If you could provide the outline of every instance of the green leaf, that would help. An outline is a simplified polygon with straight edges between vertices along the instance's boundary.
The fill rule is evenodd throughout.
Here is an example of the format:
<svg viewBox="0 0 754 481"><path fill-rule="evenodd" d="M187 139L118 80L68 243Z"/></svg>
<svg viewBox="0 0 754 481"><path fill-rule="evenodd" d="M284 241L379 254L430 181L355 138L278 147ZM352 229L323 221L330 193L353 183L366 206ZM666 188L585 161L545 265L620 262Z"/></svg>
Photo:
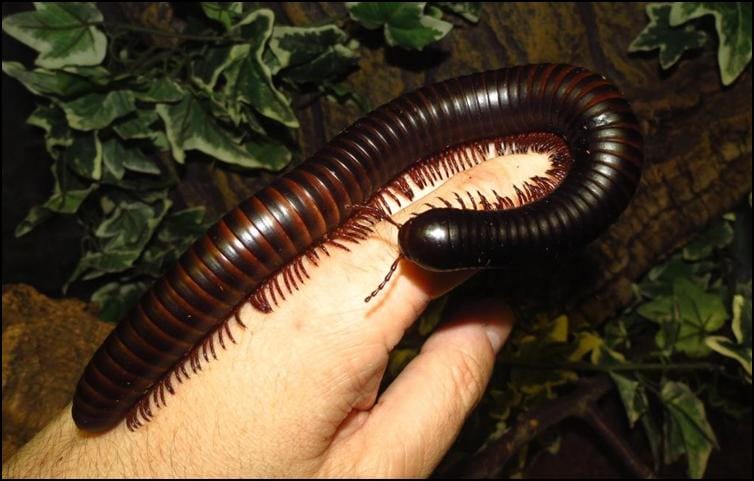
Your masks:
<svg viewBox="0 0 754 481"><path fill-rule="evenodd" d="M64 159L57 159L52 167L52 172L54 179L54 186L53 193L49 199L43 204L43 207L53 212L64 214L72 214L76 212L80 206L90 193L97 188L97 184L89 184L83 182L66 167L67 163Z"/></svg>
<svg viewBox="0 0 754 481"><path fill-rule="evenodd" d="M166 217L164 222L161 224L160 229L157 235L159 239L165 242L170 243L178 242L184 239L197 236L204 233L205 229L203 221L205 216L206 210L203 206L197 206L172 213Z"/></svg>
<svg viewBox="0 0 754 481"><path fill-rule="evenodd" d="M442 296L442 297L431 302L430 304L422 315L419 321L419 336L427 336L437 327L442 319L445 308L447 304L448 296Z"/></svg>
<svg viewBox="0 0 754 481"><path fill-rule="evenodd" d="M716 437L707 419L704 406L685 383L674 382L665 382L662 387L660 398L667 412L666 423L669 439L666 451L672 454L682 453L687 455L688 469L688 475L693 478L701 478L704 474L709 456L713 448L717 447Z"/></svg>
<svg viewBox="0 0 754 481"><path fill-rule="evenodd" d="M503 349L501 357L503 363L520 364L547 365L558 366L568 361L568 353L573 350L573 347L561 342L554 342L545 334L552 331L559 321L555 319L547 322L546 326L535 333L529 334L515 340L508 349ZM551 398L554 394L554 388L572 381L578 377L574 372L560 369L531 369L515 367L511 369L510 376L511 383L528 399L543 397Z"/></svg>
<svg viewBox="0 0 754 481"><path fill-rule="evenodd" d="M143 139L150 138L156 131L151 125L159 119L155 110L142 110L140 109L127 116L117 121L112 126L116 133L124 140L135 139Z"/></svg>
<svg viewBox="0 0 754 481"><path fill-rule="evenodd" d="M681 323L678 339L676 340L675 347L689 355L698 357L708 355L709 351L704 342L707 336L721 328L727 318L727 313L720 295L708 293L696 284L684 279L678 279L674 285L674 291Z"/></svg>
<svg viewBox="0 0 754 481"><path fill-rule="evenodd" d="M22 83L29 91L37 95L44 96L57 96L66 97L79 95L86 92L90 92L94 87L92 83L81 77L60 71L50 71L39 68L32 70L26 70L23 65L17 62L2 62L2 66L3 72Z"/></svg>
<svg viewBox="0 0 754 481"><path fill-rule="evenodd" d="M70 66L62 67L64 71L86 79L87 80L97 85L102 86L108 85L111 81L118 80L129 77L130 73L124 73L114 76L104 67L98 65L96 66Z"/></svg>
<svg viewBox="0 0 754 481"><path fill-rule="evenodd" d="M655 297L672 295L673 291L673 287L676 280L682 278L693 281L702 286L708 286L710 278L710 271L714 269L716 264L712 262L690 262L684 261L680 253L677 253L667 262L651 269L645 280L643 280L640 286L642 292L650 297Z"/></svg>
<svg viewBox="0 0 754 481"><path fill-rule="evenodd" d="M646 12L650 22L634 40L629 47L629 52L660 50L659 58L661 67L666 70L676 63L685 51L703 46L707 39L707 35L691 26L687 26L683 28L672 28L670 18L672 5L668 3L651 3L646 6Z"/></svg>
<svg viewBox="0 0 754 481"><path fill-rule="evenodd" d="M136 99L146 102L159 102L163 103L180 101L184 97L185 93L184 89L176 82L172 80L164 78L152 79L148 81L148 87L143 91L134 91L133 94Z"/></svg>
<svg viewBox="0 0 754 481"><path fill-rule="evenodd" d="M675 26L685 23L692 19L707 15L713 15L718 38L718 62L723 85L730 85L743 71L751 60L752 54L752 6L750 2L674 2L670 15L670 25Z"/></svg>
<svg viewBox="0 0 754 481"><path fill-rule="evenodd" d="M52 217L54 215L52 211L41 206L33 206L30 210L27 215L16 227L14 233L16 238L20 237L31 231L36 227Z"/></svg>
<svg viewBox="0 0 754 481"><path fill-rule="evenodd" d="M223 91L227 99L233 99L235 106L231 108L240 113L240 104L244 103L252 106L261 114L279 122L289 127L295 128L299 126L298 121L290 106L290 100L273 86L271 70L263 63L262 56L266 42L270 37L274 20L274 14L270 10L262 9L253 12L241 21L238 26L249 43L235 46L231 48L230 57L240 58L222 73L227 81Z"/></svg>
<svg viewBox="0 0 754 481"><path fill-rule="evenodd" d="M241 55L247 54L247 52L241 49L232 50L230 46L217 47L209 48L206 54L196 61L192 62L190 79L202 89L207 92L212 92L222 72L232 64L238 60Z"/></svg>
<svg viewBox="0 0 754 481"><path fill-rule="evenodd" d="M652 413L648 411L639 419L643 428L655 461L656 471L660 464L661 460L661 448L663 437L662 433L658 426L656 421L652 415Z"/></svg>
<svg viewBox="0 0 754 481"><path fill-rule="evenodd" d="M383 27L385 37L389 45L412 49L420 50L429 44L443 38L452 28L452 24L423 13L427 2L345 2L351 17L370 30Z"/></svg>
<svg viewBox="0 0 754 481"><path fill-rule="evenodd" d="M418 353L418 349L407 348L403 349L400 348L392 350L389 357L389 362L387 370L388 374L393 377L397 376L408 364L411 360L415 358Z"/></svg>
<svg viewBox="0 0 754 481"><path fill-rule="evenodd" d="M208 115L195 97L189 94L179 103L174 105L158 104L156 108L158 114L165 124L167 136L173 156L179 164L185 161L185 151L195 149L224 162L250 168L276 168L265 159L256 157L250 150L236 144L228 135L226 131L218 127L214 120Z"/></svg>
<svg viewBox="0 0 754 481"><path fill-rule="evenodd" d="M482 6L480 2L432 2L437 6L444 10L460 16L471 23L477 23L479 20L479 16Z"/></svg>
<svg viewBox="0 0 754 481"><path fill-rule="evenodd" d="M153 239L144 251L136 267L137 272L157 277L163 275L167 268L175 262L183 252L199 238L206 230L207 226L204 222L205 209L200 206L169 214L161 224Z"/></svg>
<svg viewBox="0 0 754 481"><path fill-rule="evenodd" d="M6 17L2 22L3 30L11 36L40 53L35 62L39 67L54 69L69 66L88 66L101 64L106 54L107 39L104 34L93 25L103 22L103 17L94 3L79 3L35 2L36 11L24 12Z"/></svg>
<svg viewBox="0 0 754 481"><path fill-rule="evenodd" d="M707 257L715 250L723 248L729 245L732 241L734 237L734 233L733 229L728 221L722 221L711 228L706 230L696 238L683 249L683 258L688 261L697 261Z"/></svg>
<svg viewBox="0 0 754 481"><path fill-rule="evenodd" d="M88 133L76 135L72 144L65 152L63 158L66 165L72 170L83 177L94 180L100 180L102 177L102 146L95 131Z"/></svg>
<svg viewBox="0 0 754 481"><path fill-rule="evenodd" d="M344 31L334 25L326 25L318 27L301 27L279 26L274 27L269 43L270 52L276 57L278 69L272 73L276 73L283 68L300 65L309 62L320 55L333 45L342 43L348 39Z"/></svg>
<svg viewBox="0 0 754 481"><path fill-rule="evenodd" d="M103 152L102 156L103 160L104 171L102 179L103 183L110 183L116 185L123 177L125 173L125 169L123 165L123 158L122 154L125 153L125 149L117 139L110 139L103 144L102 148Z"/></svg>
<svg viewBox="0 0 754 481"><path fill-rule="evenodd" d="M131 91L123 90L118 90L104 94L94 93L82 96L75 100L68 102L59 102L59 106L64 110L69 124L72 128L85 131L101 129L111 124L114 120L135 110L134 95Z"/></svg>
<svg viewBox="0 0 754 481"><path fill-rule="evenodd" d="M202 9L207 17L221 23L225 26L226 30L230 30L231 26L238 20L242 13L243 6L242 2L230 2L226 3L216 2L200 2Z"/></svg>
<svg viewBox="0 0 754 481"><path fill-rule="evenodd" d="M617 387L625 408L629 422L630 427L633 428L634 424L646 413L649 405L644 388L640 386L639 382L628 378L612 371L610 375Z"/></svg>
<svg viewBox="0 0 754 481"><path fill-rule="evenodd" d="M282 76L287 80L296 83L316 82L321 83L327 80L341 76L358 63L358 42L354 41L346 44L348 37L343 31L334 25L326 25L319 27L275 27L269 45L272 58L265 56L265 62L270 68L273 75L283 70Z"/></svg>
<svg viewBox="0 0 754 481"><path fill-rule="evenodd" d="M740 363L748 375L749 382L751 382L752 372L752 306L751 299L745 299L743 295L737 294L733 299L731 328L735 336L735 340L729 339L723 336L711 336L706 339L706 344L709 348L722 355L733 359Z"/></svg>
<svg viewBox="0 0 754 481"><path fill-rule="evenodd" d="M243 147L250 155L264 163L267 169L277 171L285 167L291 161L292 155L289 149L283 145L267 139L260 139L256 140L251 140L245 143Z"/></svg>
<svg viewBox="0 0 754 481"><path fill-rule="evenodd" d="M150 286L150 284L145 282L127 282L123 283L115 282L111 282L101 287L91 295L91 301L99 305L99 317L106 322L119 322L133 307Z"/></svg>
<svg viewBox="0 0 754 481"><path fill-rule="evenodd" d="M321 83L328 80L337 78L342 76L351 69L358 63L358 54L349 48L341 45L335 45L310 62L306 64L284 70L281 74L285 79L291 82L300 84L309 83Z"/></svg>
<svg viewBox="0 0 754 481"><path fill-rule="evenodd" d="M677 277L673 283L673 294L656 298L639 306L636 310L640 315L661 325L656 337L657 346L667 352L673 349L681 351L692 357L701 357L709 354L709 349L705 342L707 336L721 328L727 316L721 297L716 294L707 292L697 284L684 277Z"/></svg>
<svg viewBox="0 0 754 481"><path fill-rule="evenodd" d="M661 296L641 305L637 308L637 312L642 316L652 321L659 323L672 322L675 318L675 303L672 296Z"/></svg>
<svg viewBox="0 0 754 481"><path fill-rule="evenodd" d="M27 233L43 222L52 217L55 213L62 214L72 214L76 212L91 192L97 188L97 184L85 184L69 171L62 159L56 159L51 169L54 180L53 192L44 204L32 207L27 215L16 228L14 234L19 237Z"/></svg>
<svg viewBox="0 0 754 481"><path fill-rule="evenodd" d="M134 263L139 257L172 204L168 198L157 199L154 205L147 204L143 202L121 202L96 229L94 233L101 241L96 250L91 250L84 253L65 287L78 278L91 279L110 273L122 272L132 267Z"/></svg>
<svg viewBox="0 0 754 481"><path fill-rule="evenodd" d="M363 112L368 112L372 109L368 100L350 87L342 83L333 83L326 81L317 88L331 100L344 104L351 102L359 109Z"/></svg>
<svg viewBox="0 0 754 481"><path fill-rule="evenodd" d="M126 170L148 174L160 174L161 170L138 149L132 147L130 149L114 138L107 141L103 144L103 161L105 168L105 174L103 180L118 185L122 182L118 182L123 178Z"/></svg>
<svg viewBox="0 0 754 481"><path fill-rule="evenodd" d="M53 105L47 106L38 106L27 119L27 124L42 128L45 132L46 149L53 158L58 158L59 152L55 147L67 147L71 145L74 140L72 132L68 127L65 117L62 111Z"/></svg>

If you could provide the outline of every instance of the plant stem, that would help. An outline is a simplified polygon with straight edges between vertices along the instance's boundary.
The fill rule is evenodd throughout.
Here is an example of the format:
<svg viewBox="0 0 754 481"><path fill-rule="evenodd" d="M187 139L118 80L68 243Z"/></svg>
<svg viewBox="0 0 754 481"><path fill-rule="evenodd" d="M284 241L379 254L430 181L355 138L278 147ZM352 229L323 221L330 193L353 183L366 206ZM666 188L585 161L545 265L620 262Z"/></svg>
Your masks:
<svg viewBox="0 0 754 481"><path fill-rule="evenodd" d="M509 430L499 439L489 444L486 448L479 452L457 473L438 473L444 477L458 474L465 478L488 478L497 476L510 458L525 445L548 429L568 418L575 417L582 419L589 423L612 448L634 475L644 477L654 477L653 472L644 466L636 455L601 418L594 404L612 389L613 384L609 377L604 374L580 381L577 389L569 394L553 400L545 402L526 413L519 416Z"/></svg>
<svg viewBox="0 0 754 481"><path fill-rule="evenodd" d="M579 417L589 424L618 456L622 461L633 477L638 478L647 479L655 477L654 473L641 461L631 448L609 425L606 419L599 411L596 406L592 405L584 411Z"/></svg>

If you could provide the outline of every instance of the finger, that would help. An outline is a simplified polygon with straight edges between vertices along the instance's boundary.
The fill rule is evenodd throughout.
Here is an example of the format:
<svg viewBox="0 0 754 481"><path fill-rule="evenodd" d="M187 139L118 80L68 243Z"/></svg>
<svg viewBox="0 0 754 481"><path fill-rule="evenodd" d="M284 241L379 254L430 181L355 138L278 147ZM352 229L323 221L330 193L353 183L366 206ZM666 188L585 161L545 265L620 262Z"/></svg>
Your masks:
<svg viewBox="0 0 754 481"><path fill-rule="evenodd" d="M355 334L365 343L381 341L383 353L393 347L430 301L458 285L474 274L473 270L450 272L429 272L408 261L401 261L389 282L368 304L364 302L365 297L381 283L399 253L396 227L387 222L379 222L371 236L358 244L344 244L350 251L328 246L328 255L323 255L319 265L308 270L310 279L285 302L278 306L270 317L254 316L249 308L249 322L253 324L254 319L269 326L282 326L295 322L294 328L309 330L311 335L321 339L344 340L353 344ZM486 161L432 188L418 190L412 203L405 203L392 217L396 222L404 223L413 215L430 209L425 204L443 206L442 199L452 199L454 206L460 207L455 199L457 193L464 194L466 208L472 208L467 193L482 194L488 199L495 199L495 194L510 197L514 185L520 185L541 169L542 159L540 154L504 156Z"/></svg>
<svg viewBox="0 0 754 481"><path fill-rule="evenodd" d="M388 452L377 453L374 462L386 462L382 467L391 471L385 475L418 476L430 474L459 433L465 419L481 398L492 372L495 356L509 335L513 322L512 312L501 301L487 300L466 305L461 313L453 318L451 323L438 330L427 340L420 353L383 394L360 429L348 441L357 445L367 439L374 446L385 446Z"/></svg>

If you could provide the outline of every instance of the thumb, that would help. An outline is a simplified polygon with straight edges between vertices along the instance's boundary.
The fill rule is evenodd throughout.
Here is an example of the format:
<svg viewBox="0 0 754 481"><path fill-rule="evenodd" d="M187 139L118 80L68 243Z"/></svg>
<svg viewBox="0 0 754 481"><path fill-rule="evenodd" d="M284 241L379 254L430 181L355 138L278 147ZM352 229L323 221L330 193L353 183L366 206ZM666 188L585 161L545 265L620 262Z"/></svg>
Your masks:
<svg viewBox="0 0 754 481"><path fill-rule="evenodd" d="M355 434L371 445L371 452L380 457L371 461L378 463L379 472L389 476L418 476L431 474L460 431L464 421L481 398L492 373L495 357L510 333L513 323L513 316L509 308L499 300L476 300L469 303L449 319L450 323L435 332L425 343L420 353L404 370L383 394L360 430Z"/></svg>

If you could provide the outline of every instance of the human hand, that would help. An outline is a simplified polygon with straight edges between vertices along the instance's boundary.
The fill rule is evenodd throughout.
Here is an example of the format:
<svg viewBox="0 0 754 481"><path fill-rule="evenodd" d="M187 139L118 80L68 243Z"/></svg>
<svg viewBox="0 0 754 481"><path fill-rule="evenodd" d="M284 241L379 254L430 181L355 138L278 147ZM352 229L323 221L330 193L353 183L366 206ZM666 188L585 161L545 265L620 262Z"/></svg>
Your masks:
<svg viewBox="0 0 754 481"><path fill-rule="evenodd" d="M491 373L495 355L511 331L512 314L497 301L467 305L428 339L421 352L378 399L378 389L391 351L429 302L469 277L473 272L429 273L404 260L386 288L368 305L362 299L378 284L397 255L395 227L383 221L368 240L352 246L350 252L330 248L331 257L322 257L318 267L307 268L311 278L270 314L263 314L246 305L240 313L246 330L231 322L231 329L237 342L176 389L164 408L154 410L154 420L132 433L122 424L102 435L89 435L77 430L70 417L70 406L4 467L5 475L70 476L274 476L297 477L326 476L423 476L431 473L458 433L466 416L480 399ZM452 200L454 192L495 190L503 195L537 162L517 156L489 161L459 175L397 212L393 219L403 223L436 195Z"/></svg>

